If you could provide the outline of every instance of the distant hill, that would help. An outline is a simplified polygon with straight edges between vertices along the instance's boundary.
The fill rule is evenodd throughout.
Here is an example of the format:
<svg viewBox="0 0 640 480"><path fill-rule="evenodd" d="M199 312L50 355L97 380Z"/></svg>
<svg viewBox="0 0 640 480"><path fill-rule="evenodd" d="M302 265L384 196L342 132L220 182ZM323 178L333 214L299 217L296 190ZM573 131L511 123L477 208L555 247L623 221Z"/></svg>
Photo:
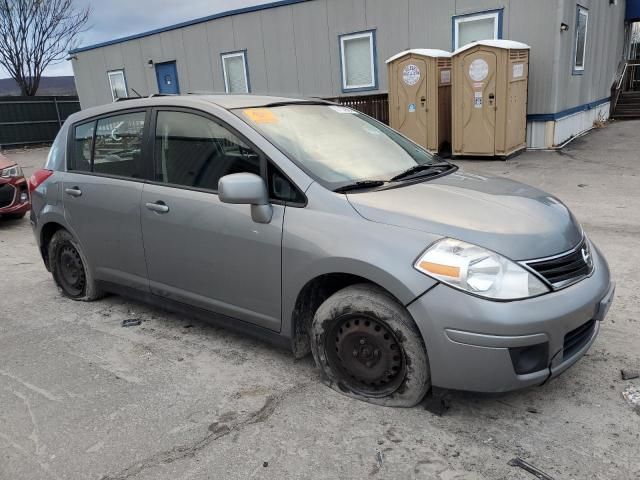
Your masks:
<svg viewBox="0 0 640 480"><path fill-rule="evenodd" d="M48 96L77 95L75 84L73 76L58 76L56 77L41 77L39 88L37 94L39 96ZM20 95L20 90L15 81L9 77L4 79L0 79L0 96L9 96Z"/></svg>

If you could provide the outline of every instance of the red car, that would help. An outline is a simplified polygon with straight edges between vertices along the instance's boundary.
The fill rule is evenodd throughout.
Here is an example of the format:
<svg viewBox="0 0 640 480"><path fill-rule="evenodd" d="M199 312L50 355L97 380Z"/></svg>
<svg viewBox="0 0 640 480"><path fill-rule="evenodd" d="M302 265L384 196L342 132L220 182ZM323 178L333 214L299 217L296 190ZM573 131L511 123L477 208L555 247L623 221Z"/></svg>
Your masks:
<svg viewBox="0 0 640 480"><path fill-rule="evenodd" d="M30 208L30 199L28 183L23 174L21 167L15 162L0 154L0 217L18 219L23 217Z"/></svg>

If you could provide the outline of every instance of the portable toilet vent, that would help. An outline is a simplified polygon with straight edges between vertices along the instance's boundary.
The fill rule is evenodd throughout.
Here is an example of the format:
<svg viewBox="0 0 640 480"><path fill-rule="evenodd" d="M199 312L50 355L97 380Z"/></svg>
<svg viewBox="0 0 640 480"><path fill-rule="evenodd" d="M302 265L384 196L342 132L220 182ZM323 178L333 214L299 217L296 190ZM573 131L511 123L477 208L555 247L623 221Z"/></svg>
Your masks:
<svg viewBox="0 0 640 480"><path fill-rule="evenodd" d="M453 74L452 112L453 122L453 156L494 156L506 158L526 149L526 123L529 53L530 47L523 43L506 40L485 40L472 43L460 48L452 54Z"/></svg>
<svg viewBox="0 0 640 480"><path fill-rule="evenodd" d="M414 49L399 53L387 60L389 85L389 112L390 126L432 153L450 153L451 146L451 53L442 50L428 49Z"/></svg>

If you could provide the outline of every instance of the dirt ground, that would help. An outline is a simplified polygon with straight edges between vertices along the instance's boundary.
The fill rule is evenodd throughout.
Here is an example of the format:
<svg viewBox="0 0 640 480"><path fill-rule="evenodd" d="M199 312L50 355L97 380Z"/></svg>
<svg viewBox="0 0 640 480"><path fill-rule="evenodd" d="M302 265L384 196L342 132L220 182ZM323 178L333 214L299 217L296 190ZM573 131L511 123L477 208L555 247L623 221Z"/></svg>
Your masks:
<svg viewBox="0 0 640 480"><path fill-rule="evenodd" d="M640 368L640 277L635 269L640 261L640 122L613 123L571 143L563 152L529 152L507 162L459 162L466 170L496 173L535 185L556 195L568 204L608 259L618 287L615 302L592 349L577 365L547 385L504 395L451 394L451 408L441 417L421 408L395 409L373 406L343 397L322 385L311 358L295 362L291 354L239 335L115 296L88 305L64 299L58 293L37 252L28 219L0 223L0 480L74 479L208 479L283 478L486 479L534 479L531 474L507 464L514 456L525 459L556 479L640 479L640 418L620 395L626 385L640 386L640 379L622 381L620 368ZM8 152L28 173L42 165L47 149ZM140 326L122 328L121 321L132 317L144 320Z"/></svg>

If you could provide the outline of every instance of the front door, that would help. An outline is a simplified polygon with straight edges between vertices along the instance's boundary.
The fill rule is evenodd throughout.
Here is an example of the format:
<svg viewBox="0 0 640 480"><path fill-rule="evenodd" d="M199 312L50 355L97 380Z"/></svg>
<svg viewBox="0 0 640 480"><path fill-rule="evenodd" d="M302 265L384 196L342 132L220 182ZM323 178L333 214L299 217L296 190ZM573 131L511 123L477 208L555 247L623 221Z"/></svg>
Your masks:
<svg viewBox="0 0 640 480"><path fill-rule="evenodd" d="M155 64L155 68L158 86L158 90L160 94L179 94L179 87L177 71L175 62L167 62Z"/></svg>
<svg viewBox="0 0 640 480"><path fill-rule="evenodd" d="M285 206L275 205L273 219L268 225L252 221L249 205L233 205L222 203L217 196L218 180L224 175L243 172L261 174L261 158L251 147L224 126L210 118L193 111L157 111L155 134L154 159L155 169L154 182L145 185L141 203L143 237L151 291L156 294L278 331L281 317L281 241Z"/></svg>
<svg viewBox="0 0 640 480"><path fill-rule="evenodd" d="M496 55L492 52L480 50L469 54L464 58L463 69L463 110L462 114L463 124L463 149L465 155L495 155L496 93Z"/></svg>
<svg viewBox="0 0 640 480"><path fill-rule="evenodd" d="M398 114L398 130L403 134L420 145L427 147L427 107L427 64L425 60L413 58L409 58L398 65L397 74L397 104L399 109Z"/></svg>
<svg viewBox="0 0 640 480"><path fill-rule="evenodd" d="M66 219L81 245L96 279L148 291L148 285L140 222L140 200L142 195L144 171L143 140L146 111L135 111L106 117L74 126L69 145L68 168L63 180L63 200Z"/></svg>

